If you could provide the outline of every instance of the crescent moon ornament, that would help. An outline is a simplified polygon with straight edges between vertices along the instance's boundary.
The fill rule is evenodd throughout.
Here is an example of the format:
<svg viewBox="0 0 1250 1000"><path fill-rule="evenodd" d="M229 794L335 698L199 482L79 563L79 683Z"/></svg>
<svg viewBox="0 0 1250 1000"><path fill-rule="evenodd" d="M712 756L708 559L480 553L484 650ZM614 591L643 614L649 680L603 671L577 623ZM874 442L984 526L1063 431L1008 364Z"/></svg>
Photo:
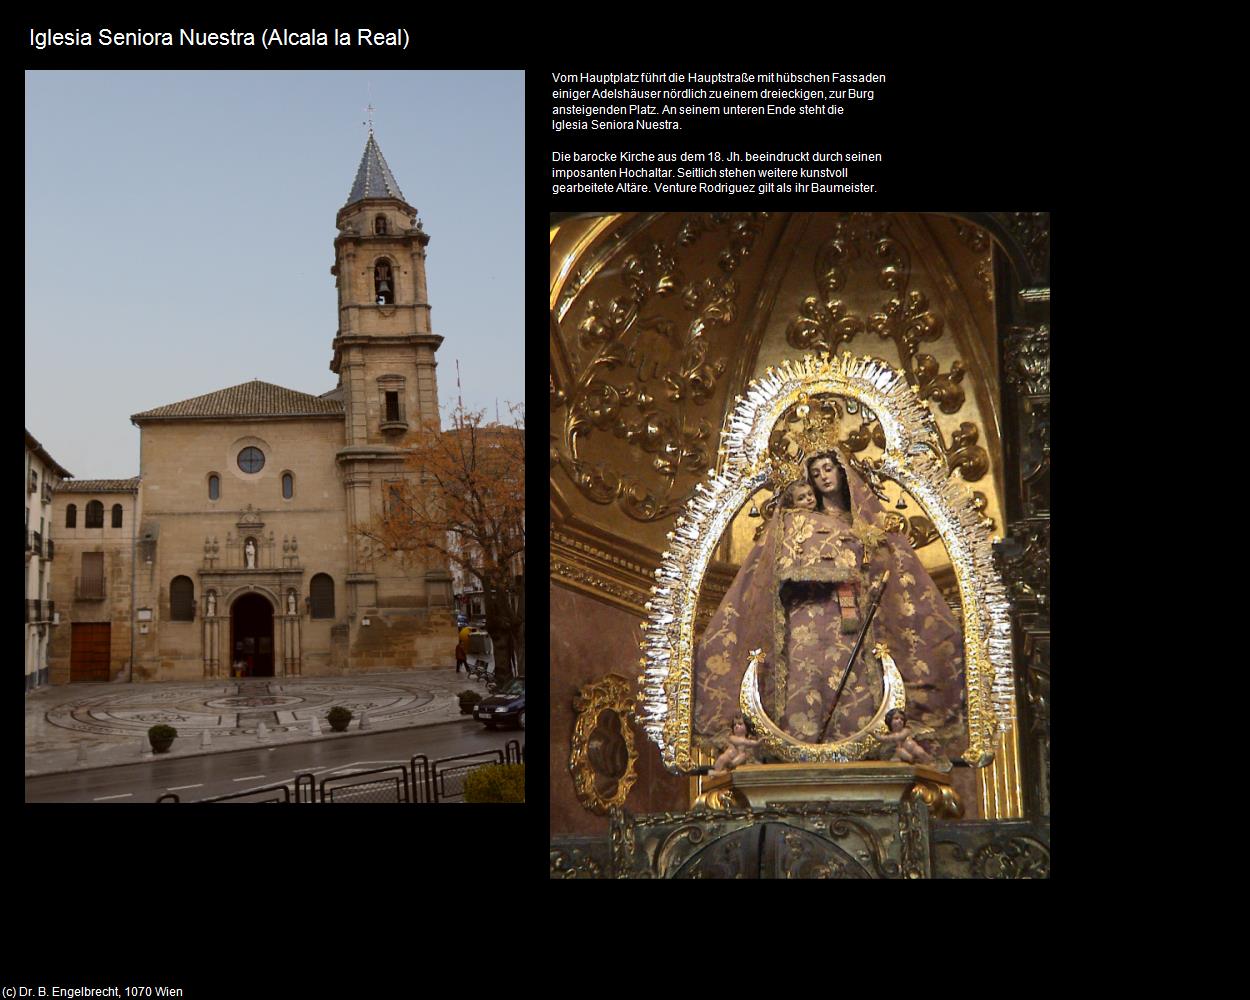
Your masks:
<svg viewBox="0 0 1250 1000"><path fill-rule="evenodd" d="M757 677L759 665L763 659L763 650L752 650L740 690L740 709L761 742L761 749L768 751L773 757L786 762L811 762L820 763L862 760L881 743L872 732L886 733L885 716L892 709L905 710L905 690L903 678L884 644L879 644L872 650L881 663L884 679L884 694L881 702L869 723L863 728L842 740L820 743L803 742L781 730L764 711L760 699Z"/></svg>

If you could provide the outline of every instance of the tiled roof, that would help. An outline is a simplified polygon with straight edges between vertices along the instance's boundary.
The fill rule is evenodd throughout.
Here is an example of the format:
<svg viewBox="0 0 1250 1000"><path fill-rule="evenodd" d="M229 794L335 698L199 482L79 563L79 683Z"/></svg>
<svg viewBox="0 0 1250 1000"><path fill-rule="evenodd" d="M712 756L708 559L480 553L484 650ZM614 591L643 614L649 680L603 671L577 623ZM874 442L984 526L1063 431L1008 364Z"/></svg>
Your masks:
<svg viewBox="0 0 1250 1000"><path fill-rule="evenodd" d="M351 204L364 199L373 198L395 198L403 201L403 195L373 136L370 132L355 180L346 203Z"/></svg>
<svg viewBox="0 0 1250 1000"><path fill-rule="evenodd" d="M248 417L341 416L345 410L341 400L323 398L289 389L257 379L211 393L170 404L132 415L131 420L137 423L149 419L212 419Z"/></svg>
<svg viewBox="0 0 1250 1000"><path fill-rule="evenodd" d="M25 445L29 449L47 465L55 475L61 478L72 478L72 474L66 470L50 456L40 443L30 434L29 430L25 430Z"/></svg>
<svg viewBox="0 0 1250 1000"><path fill-rule="evenodd" d="M56 487L55 492L96 493L121 492L135 492L138 488L140 481L138 477L127 479L105 479L64 481Z"/></svg>

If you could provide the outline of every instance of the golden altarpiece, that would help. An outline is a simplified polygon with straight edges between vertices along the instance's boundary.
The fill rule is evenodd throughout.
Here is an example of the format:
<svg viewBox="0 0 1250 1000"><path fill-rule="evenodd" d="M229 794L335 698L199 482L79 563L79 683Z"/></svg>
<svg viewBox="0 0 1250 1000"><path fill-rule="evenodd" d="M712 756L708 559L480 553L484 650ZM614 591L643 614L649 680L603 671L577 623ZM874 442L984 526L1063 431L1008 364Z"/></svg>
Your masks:
<svg viewBox="0 0 1250 1000"><path fill-rule="evenodd" d="M551 871L552 877L1049 877L1049 216L1045 213L759 213L590 214L553 217L551 232ZM809 735L783 714L786 649L797 656L799 630L748 650L735 632L710 656L726 615L768 620L736 600L761 572L760 552L821 531L819 516L785 509L818 448L837 457L848 483L864 586L841 604L850 626L815 635L828 648L863 623L849 660L862 663L867 705L857 724L829 739ZM890 755L890 716L921 719L939 701L949 709L951 754ZM728 772L716 756L729 730L706 723L714 694L750 729L757 750ZM867 588L871 551L893 569L896 595L864 613L869 594L890 593L887 572ZM918 648L917 634L939 619L951 622L955 641ZM929 588L930 615L909 604L917 577Z"/></svg>

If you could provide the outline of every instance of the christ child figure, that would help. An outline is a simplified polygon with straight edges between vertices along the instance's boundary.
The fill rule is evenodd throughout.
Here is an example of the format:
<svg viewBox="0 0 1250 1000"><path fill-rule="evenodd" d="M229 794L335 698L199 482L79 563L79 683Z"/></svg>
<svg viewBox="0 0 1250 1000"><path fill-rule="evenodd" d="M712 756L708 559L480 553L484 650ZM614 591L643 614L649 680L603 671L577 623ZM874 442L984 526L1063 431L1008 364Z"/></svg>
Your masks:
<svg viewBox="0 0 1250 1000"><path fill-rule="evenodd" d="M899 709L892 709L886 714L885 723L890 732L883 736L878 734L877 738L883 742L894 745L894 759L908 763L932 765L936 763L936 759L914 739L912 729L908 727L905 713Z"/></svg>
<svg viewBox="0 0 1250 1000"><path fill-rule="evenodd" d="M813 485L806 481L796 481L786 489L783 500L783 507L813 511L817 508L816 495Z"/></svg>
<svg viewBox="0 0 1250 1000"><path fill-rule="evenodd" d="M740 713L734 717L729 742L709 771L709 776L720 776L741 765L754 760L754 748L760 745L761 740L748 738L745 718Z"/></svg>

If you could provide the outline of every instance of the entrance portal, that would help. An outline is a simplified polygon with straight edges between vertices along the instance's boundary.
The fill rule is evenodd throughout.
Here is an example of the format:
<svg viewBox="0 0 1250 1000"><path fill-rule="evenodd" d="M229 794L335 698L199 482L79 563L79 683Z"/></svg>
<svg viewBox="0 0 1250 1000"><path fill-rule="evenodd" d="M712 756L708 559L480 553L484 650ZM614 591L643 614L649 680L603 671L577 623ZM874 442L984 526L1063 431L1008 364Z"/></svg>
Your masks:
<svg viewBox="0 0 1250 1000"><path fill-rule="evenodd" d="M255 677L274 677L273 632L273 605L260 594L251 593L238 598L231 607L231 622L232 642L231 667L240 660L245 664L246 676Z"/></svg>

